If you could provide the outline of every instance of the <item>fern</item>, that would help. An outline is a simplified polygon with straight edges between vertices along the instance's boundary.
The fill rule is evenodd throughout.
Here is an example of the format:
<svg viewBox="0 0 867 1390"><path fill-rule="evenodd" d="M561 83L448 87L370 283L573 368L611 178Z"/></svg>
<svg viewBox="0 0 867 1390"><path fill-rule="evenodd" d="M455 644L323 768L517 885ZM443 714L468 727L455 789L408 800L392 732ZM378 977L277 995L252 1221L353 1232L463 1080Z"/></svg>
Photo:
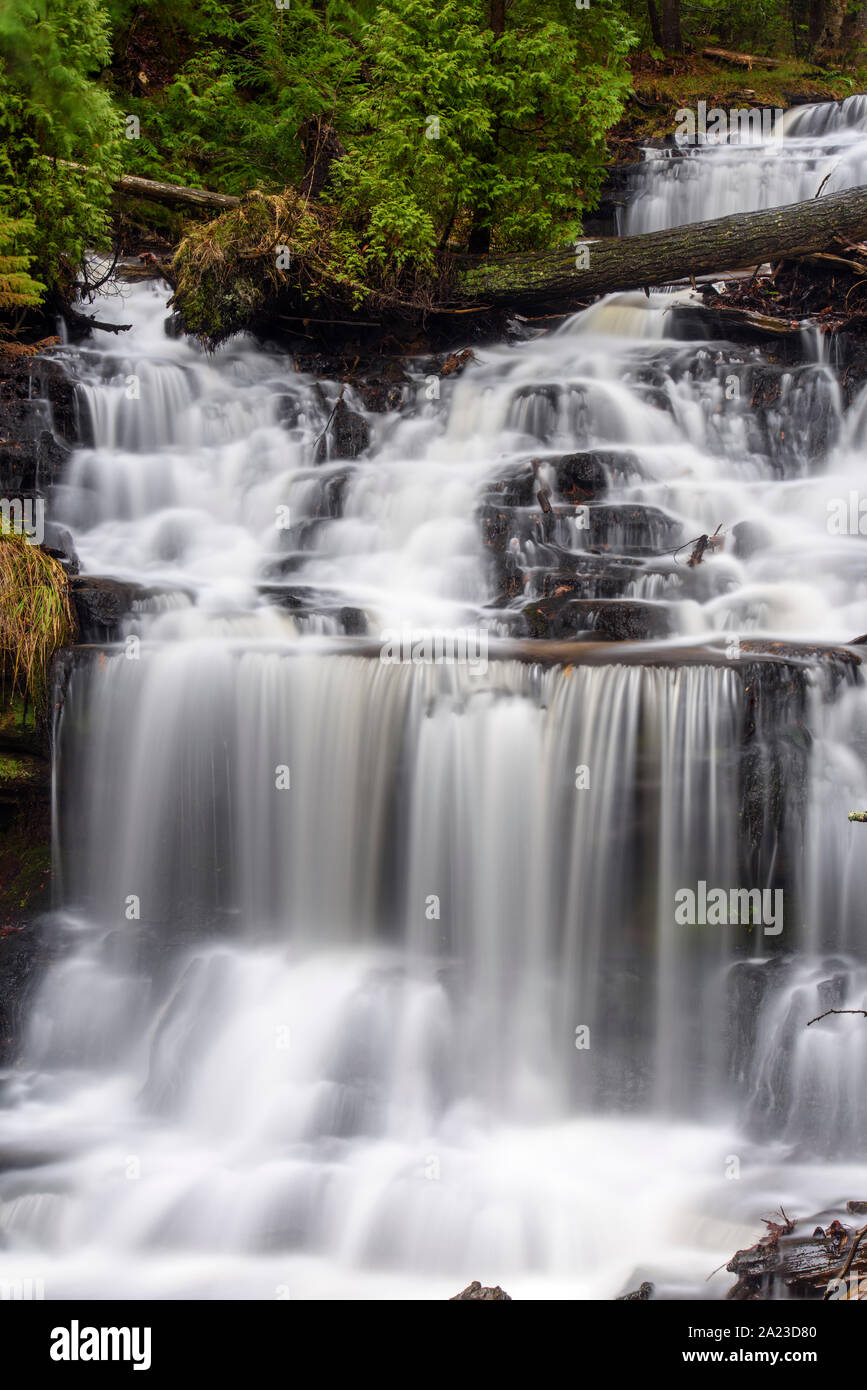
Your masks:
<svg viewBox="0 0 867 1390"><path fill-rule="evenodd" d="M31 278L28 272L32 257L26 254L16 254L6 248L15 246L19 239L25 239L32 235L33 228L32 223L26 220L12 220L0 214L0 313L7 314L33 307L38 304L45 285Z"/></svg>

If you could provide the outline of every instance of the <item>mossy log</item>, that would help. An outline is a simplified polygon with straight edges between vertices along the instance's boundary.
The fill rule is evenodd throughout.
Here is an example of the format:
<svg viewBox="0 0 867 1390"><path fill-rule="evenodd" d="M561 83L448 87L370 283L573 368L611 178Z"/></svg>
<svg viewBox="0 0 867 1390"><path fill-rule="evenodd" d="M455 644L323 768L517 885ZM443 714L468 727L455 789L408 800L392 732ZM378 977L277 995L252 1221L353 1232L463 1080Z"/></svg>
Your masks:
<svg viewBox="0 0 867 1390"><path fill-rule="evenodd" d="M696 276L749 267L826 250L836 238L856 240L867 234L867 188L862 187L804 202L687 225L630 237L601 239L582 242L567 250L489 260L460 270L455 292L458 299L539 312L610 292L652 286Z"/></svg>
<svg viewBox="0 0 867 1390"><path fill-rule="evenodd" d="M589 240L557 251L480 259L450 258L441 272L400 285L348 276L335 210L312 206L288 188L282 195L251 194L210 222L194 227L178 248L173 263L176 285L175 303L185 330L214 343L239 331L266 327L286 313L325 323L363 320L370 327L464 313L522 311L530 316L571 312L604 293L643 288L820 252L840 240L856 241L867 236L867 186L803 202L630 237ZM786 322L759 317L764 332L786 333ZM274 253L279 251L286 263L282 268Z"/></svg>

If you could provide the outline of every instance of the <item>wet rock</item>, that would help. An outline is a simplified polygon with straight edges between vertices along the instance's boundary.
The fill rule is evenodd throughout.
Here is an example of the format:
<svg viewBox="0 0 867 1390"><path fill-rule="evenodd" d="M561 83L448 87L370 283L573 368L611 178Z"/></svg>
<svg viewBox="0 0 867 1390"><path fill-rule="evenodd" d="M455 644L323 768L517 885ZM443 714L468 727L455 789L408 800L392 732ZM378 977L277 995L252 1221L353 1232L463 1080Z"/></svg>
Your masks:
<svg viewBox="0 0 867 1390"><path fill-rule="evenodd" d="M482 1286L478 1281L474 1281L460 1293L452 1297L449 1301L512 1301L511 1297L499 1286L492 1287L488 1286Z"/></svg>
<svg viewBox="0 0 867 1390"><path fill-rule="evenodd" d="M508 418L509 427L520 430L542 442L547 441L556 429L561 389L557 384L545 384L523 388L516 392L510 404Z"/></svg>
<svg viewBox="0 0 867 1390"><path fill-rule="evenodd" d="M644 572L643 562L629 557L610 557L591 554L574 556L569 567L560 566L531 575L530 583L535 595L541 598L558 598L568 594L580 599L612 599L622 597L624 589Z"/></svg>
<svg viewBox="0 0 867 1390"><path fill-rule="evenodd" d="M659 508L637 503L599 503L554 505L545 510L540 506L513 507L506 503L484 502L479 511L484 544L494 550L503 550L512 539L522 544L528 541L558 547L575 555L593 551L615 552L619 555L651 557L671 553L684 540L682 524Z"/></svg>
<svg viewBox="0 0 867 1390"><path fill-rule="evenodd" d="M357 389L365 409L378 413L386 413L400 409L404 400L404 389L403 384L407 379L402 373L400 381L387 378L369 378L357 384Z"/></svg>
<svg viewBox="0 0 867 1390"><path fill-rule="evenodd" d="M624 550L634 554L653 554L670 551L682 543L684 538L682 524L657 507L636 504L617 504L597 503L589 506L589 532L588 543L592 546L602 546L608 549Z"/></svg>
<svg viewBox="0 0 867 1390"><path fill-rule="evenodd" d="M597 451L584 451L563 455L548 461L554 466L558 491L567 501L581 503L596 499L605 493L609 482L605 464L616 456Z"/></svg>
<svg viewBox="0 0 867 1390"><path fill-rule="evenodd" d="M80 416L74 383L58 362L40 355L10 361L0 358L0 495L10 497L49 488L59 480L73 443L91 441Z"/></svg>
<svg viewBox="0 0 867 1390"><path fill-rule="evenodd" d="M582 633L592 633L595 638L608 641L641 641L658 639L671 635L674 628L668 606L632 600L613 600L600 602L592 599L574 599L564 596L527 605L522 611L528 635L549 640L572 637Z"/></svg>
<svg viewBox="0 0 867 1390"><path fill-rule="evenodd" d="M116 639L121 622L130 614L134 600L140 595L140 585L111 578L87 575L73 577L70 582L70 593L79 623L80 640L84 642L96 642Z"/></svg>
<svg viewBox="0 0 867 1390"><path fill-rule="evenodd" d="M297 396L290 394L279 394L275 400L275 410L277 421L287 429L294 429L298 424L301 412L301 402Z"/></svg>
<svg viewBox="0 0 867 1390"><path fill-rule="evenodd" d="M327 458L356 459L368 448L370 441L370 433L368 423L362 415L346 406L341 398L334 409L333 416L324 436L320 439L317 451L317 461L322 461Z"/></svg>
<svg viewBox="0 0 867 1390"><path fill-rule="evenodd" d="M12 411L7 412L0 429L4 435L0 440L0 487L4 496L15 496L49 487L59 479L70 451L48 428L41 428L43 402L33 402L24 407L18 402Z"/></svg>
<svg viewBox="0 0 867 1390"><path fill-rule="evenodd" d="M58 560L69 575L78 575L80 568L80 563L71 532L64 526L46 519L44 537L42 548L54 558Z"/></svg>
<svg viewBox="0 0 867 1390"><path fill-rule="evenodd" d="M520 464L511 469L504 469L500 477L487 486L487 495L495 506L520 507L531 506L535 498L536 478L532 464Z"/></svg>
<svg viewBox="0 0 867 1390"><path fill-rule="evenodd" d="M614 1301L647 1301L651 1300L654 1292L654 1285L648 1281L643 1281L637 1290L631 1291L623 1295L618 1296Z"/></svg>
<svg viewBox="0 0 867 1390"><path fill-rule="evenodd" d="M307 585L260 584L257 591L276 606L286 610L303 625L317 619L324 619L332 629L345 635L363 636L368 634L368 622L366 613L359 607L343 603L338 595Z"/></svg>

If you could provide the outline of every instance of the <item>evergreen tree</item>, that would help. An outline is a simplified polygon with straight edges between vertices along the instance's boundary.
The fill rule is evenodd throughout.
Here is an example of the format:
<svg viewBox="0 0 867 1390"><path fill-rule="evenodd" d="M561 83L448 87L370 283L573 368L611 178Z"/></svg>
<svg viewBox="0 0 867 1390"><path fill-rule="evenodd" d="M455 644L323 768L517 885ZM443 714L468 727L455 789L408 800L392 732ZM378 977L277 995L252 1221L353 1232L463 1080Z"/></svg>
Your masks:
<svg viewBox="0 0 867 1390"><path fill-rule="evenodd" d="M107 16L98 0L65 0L59 5L46 0L4 0L0 15L0 217L18 224L17 240L23 254L30 257L37 275L47 285L69 287L86 248L103 243L109 232L108 211L111 179L118 169L121 120L106 89L95 78L112 56ZM63 166L58 159L88 165L86 174Z"/></svg>
<svg viewBox="0 0 867 1390"><path fill-rule="evenodd" d="M369 77L348 115L350 150L338 169L344 211L363 220L369 254L387 264L430 263L435 250L451 239L474 250L535 248L558 244L580 233L582 210L593 207L604 175L605 133L620 115L631 80L624 60L634 38L614 6L580 8L567 0L399 0L384 0L362 34Z"/></svg>

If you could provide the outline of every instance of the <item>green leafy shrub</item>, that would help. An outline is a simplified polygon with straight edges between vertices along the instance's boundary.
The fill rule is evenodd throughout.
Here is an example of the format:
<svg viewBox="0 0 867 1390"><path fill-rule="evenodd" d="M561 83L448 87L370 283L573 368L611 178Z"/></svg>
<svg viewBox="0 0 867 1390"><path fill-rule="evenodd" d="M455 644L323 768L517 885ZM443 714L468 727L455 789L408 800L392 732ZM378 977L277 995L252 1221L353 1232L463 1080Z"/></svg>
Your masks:
<svg viewBox="0 0 867 1390"><path fill-rule="evenodd" d="M19 255L25 256L44 286L69 288L86 248L104 243L110 233L108 213L112 178L118 170L121 121L108 92L95 78L112 57L107 15L97 0L63 0L62 5L43 0L5 0L0 12L0 217L18 226L15 235ZM88 166L83 172L54 161L70 161Z"/></svg>

